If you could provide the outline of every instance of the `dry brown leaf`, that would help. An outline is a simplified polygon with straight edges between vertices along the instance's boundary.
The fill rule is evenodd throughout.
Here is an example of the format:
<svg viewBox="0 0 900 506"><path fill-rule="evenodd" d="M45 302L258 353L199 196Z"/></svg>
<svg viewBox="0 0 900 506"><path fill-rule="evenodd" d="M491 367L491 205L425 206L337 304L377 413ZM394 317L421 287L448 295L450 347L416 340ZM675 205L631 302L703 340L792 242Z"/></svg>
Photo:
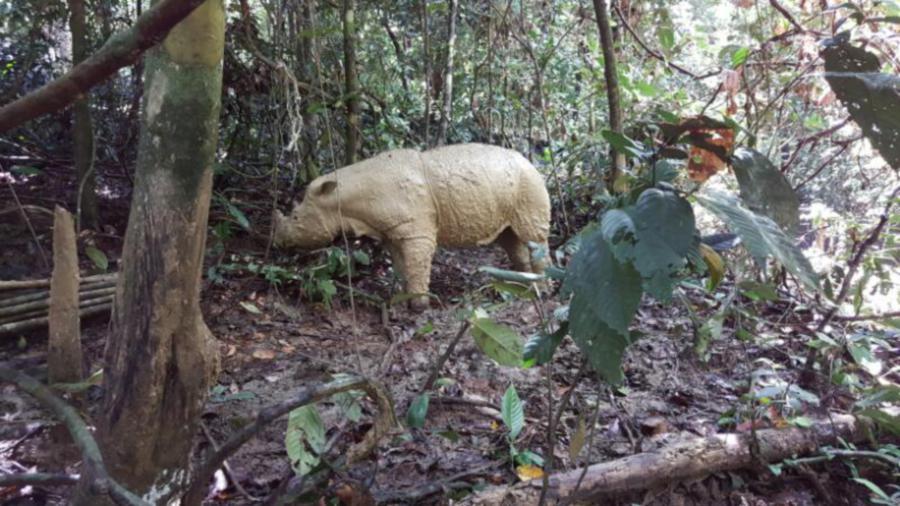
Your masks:
<svg viewBox="0 0 900 506"><path fill-rule="evenodd" d="M690 153L688 165L688 171L691 179L696 182L701 183L703 182L726 166L725 162L713 153L709 151L692 145ZM708 134L706 140L710 144L724 148L726 152L730 152L733 146L734 138L734 132L730 129L703 129L693 131L693 133L703 133Z"/></svg>
<svg viewBox="0 0 900 506"><path fill-rule="evenodd" d="M253 358L263 360L270 360L274 359L276 355L274 351L266 349L258 349L252 353Z"/></svg>

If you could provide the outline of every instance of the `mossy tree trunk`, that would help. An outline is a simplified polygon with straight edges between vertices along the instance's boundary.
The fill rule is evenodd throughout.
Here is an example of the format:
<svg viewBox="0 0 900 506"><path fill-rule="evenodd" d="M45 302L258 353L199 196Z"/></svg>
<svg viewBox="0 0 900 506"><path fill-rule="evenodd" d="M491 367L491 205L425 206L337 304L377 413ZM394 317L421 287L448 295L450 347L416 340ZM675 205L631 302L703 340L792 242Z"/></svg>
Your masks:
<svg viewBox="0 0 900 506"><path fill-rule="evenodd" d="M165 504L190 478L189 458L198 421L219 362L215 343L200 313L199 298L212 179L212 168L217 146L225 20L223 0L207 0L171 31L162 44L148 53L145 63L142 121L134 191L118 281L112 331L106 348L106 389L98 436L110 474L131 490L155 504ZM97 499L80 494L79 504L98 504Z"/></svg>
<svg viewBox="0 0 900 506"><path fill-rule="evenodd" d="M77 177L75 193L78 223L78 228L96 228L98 224L98 214L96 194L96 179L93 165L94 159L94 140L88 94L84 94L74 105L74 119L72 127L73 159ZM76 65L88 57L88 48L84 0L69 0L70 16L70 27L72 39L72 64Z"/></svg>
<svg viewBox="0 0 900 506"><path fill-rule="evenodd" d="M458 9L458 0L449 0L448 29L446 61L445 63L443 93L443 104L438 136L437 141L437 145L445 145L447 142L448 132L452 114L453 88L453 75L455 52L455 41L457 32L456 27L456 21Z"/></svg>
<svg viewBox="0 0 900 506"><path fill-rule="evenodd" d="M622 111L618 83L614 45L607 4L606 0L593 0L593 4L604 58L604 74L606 83L609 108L609 114L610 130L620 134L624 133ZM614 183L625 166L625 158L624 153L620 153L611 148L611 162L606 181L608 189L612 191Z"/></svg>
<svg viewBox="0 0 900 506"><path fill-rule="evenodd" d="M360 112L359 89L356 60L356 45L355 0L342 0L343 40L345 75L345 98L347 110L347 121L345 138L346 142L345 151L345 164L349 165L356 162L361 148L360 127Z"/></svg>

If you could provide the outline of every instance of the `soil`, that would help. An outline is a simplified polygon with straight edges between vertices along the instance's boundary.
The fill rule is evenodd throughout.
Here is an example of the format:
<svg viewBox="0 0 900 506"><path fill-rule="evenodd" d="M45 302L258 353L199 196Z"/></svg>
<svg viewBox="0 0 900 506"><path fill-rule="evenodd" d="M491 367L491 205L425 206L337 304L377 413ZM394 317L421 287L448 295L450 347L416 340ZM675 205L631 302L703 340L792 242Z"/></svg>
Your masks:
<svg viewBox="0 0 900 506"><path fill-rule="evenodd" d="M749 430L747 393L752 379L794 382L798 359L806 353L797 329L811 316L782 301L751 304L762 320L753 341L732 338L733 322L726 321L722 339L712 342L706 363L695 359L691 319L680 304L663 305L645 298L635 328L645 335L626 353L624 385L611 389L581 370L581 355L567 338L549 366L524 369L499 366L483 354L467 335L444 366L423 428L398 430L382 441L373 457L347 469L338 469L324 487L327 498L342 497L346 504L449 504L484 486L518 482L499 408L502 394L513 384L525 406L525 426L514 447L544 455L548 407L572 389L570 406L562 415L554 452L557 470L647 451L686 437ZM489 287L490 279L476 269L483 265L508 266L499 248L440 251L434 263L431 287L440 300L421 315L371 302L390 299L395 288L388 257L371 244L355 242L351 247L368 252L371 262L354 274L354 306L341 286L330 307L302 296L299 282L287 282L275 288L258 275L239 269L227 271L220 282L204 281L203 308L208 325L220 342L223 369L202 420L209 433L197 432L198 455L214 441L220 444L264 407L282 401L306 385L329 381L339 374L366 374L390 388L398 418L403 419L440 355L460 328L459 310L474 302L494 305L491 316L526 337L540 331L541 315L555 310L555 302L507 301ZM778 477L767 468L715 475L690 483L680 483L636 497L622 498L620 503L762 505L867 504L868 492L851 479L849 467L836 461L798 471L787 466ZM3 384L0 414L8 428L0 432L0 473L29 471L78 473L79 456L31 399ZM285 419L270 425L228 461L231 476L210 491L206 504L248 505L274 491L285 478L293 475L285 449ZM0 279L47 277L48 271L18 213L1 214ZM327 460L336 460L371 427L374 403L361 399L362 417L353 423L334 401L317 405L332 444ZM45 377L46 338L43 330L20 338L0 337L0 354L28 372ZM81 236L82 246L92 242L114 261L124 232L127 198L102 200L105 232ZM258 232L233 236L219 257L240 264L264 261L266 233ZM3 504L61 504L68 489L36 486L27 490L0 489ZM107 318L99 316L83 323L86 366L92 371L101 368ZM847 409L850 397L837 388L817 392L820 404L806 403L799 410L810 418ZM51 207L52 177L15 186L23 204ZM688 294L695 313L704 322L720 302L700 289ZM266 262L297 270L320 260L321 256L274 254ZM578 455L570 456L572 441L597 417L592 439ZM44 250L49 252L49 219L37 213L33 224ZM93 418L102 391L92 386L84 401L85 416ZM763 409L758 428L785 423L775 408ZM215 209L210 224L226 220L225 210ZM265 212L249 215L265 231ZM97 269L84 257L83 271ZM884 484L883 476L865 476Z"/></svg>

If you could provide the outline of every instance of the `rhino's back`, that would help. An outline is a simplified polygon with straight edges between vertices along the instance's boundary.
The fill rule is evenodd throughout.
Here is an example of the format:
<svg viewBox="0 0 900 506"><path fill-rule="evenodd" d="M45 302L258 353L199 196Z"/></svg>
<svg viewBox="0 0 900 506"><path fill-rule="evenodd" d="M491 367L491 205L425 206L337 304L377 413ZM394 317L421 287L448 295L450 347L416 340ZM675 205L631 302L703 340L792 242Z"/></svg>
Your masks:
<svg viewBox="0 0 900 506"><path fill-rule="evenodd" d="M444 147L422 153L423 165L431 192L435 201L438 226L438 243L447 246L466 246L492 242L501 231L515 222L517 213L527 213L533 210L523 208L522 193L523 186L533 188L535 184L523 185L523 178L533 183L537 180L543 189L543 179L533 166L519 153L500 147L481 144L463 144ZM542 208L532 211L543 214Z"/></svg>

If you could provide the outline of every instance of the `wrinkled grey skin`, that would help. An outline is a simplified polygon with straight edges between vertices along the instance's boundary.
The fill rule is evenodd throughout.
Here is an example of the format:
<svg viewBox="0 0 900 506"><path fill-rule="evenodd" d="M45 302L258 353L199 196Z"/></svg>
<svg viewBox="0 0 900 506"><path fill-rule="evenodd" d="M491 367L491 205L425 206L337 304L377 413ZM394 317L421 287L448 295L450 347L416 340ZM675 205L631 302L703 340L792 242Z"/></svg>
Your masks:
<svg viewBox="0 0 900 506"><path fill-rule="evenodd" d="M479 144L463 144L443 147L432 151L394 150L341 169L311 182L302 203L296 203L288 217L276 211L273 217L275 245L280 248L314 249L327 246L344 230L349 235L371 237L383 243L389 249L396 270L404 280L406 293L428 294L432 258L437 246L462 247L482 245L497 242L506 250L516 270L542 273L544 263L532 261L527 242L546 245L550 219L550 202L542 177L533 166L518 153L502 148ZM430 303L426 294L410 301L413 309L424 309Z"/></svg>

